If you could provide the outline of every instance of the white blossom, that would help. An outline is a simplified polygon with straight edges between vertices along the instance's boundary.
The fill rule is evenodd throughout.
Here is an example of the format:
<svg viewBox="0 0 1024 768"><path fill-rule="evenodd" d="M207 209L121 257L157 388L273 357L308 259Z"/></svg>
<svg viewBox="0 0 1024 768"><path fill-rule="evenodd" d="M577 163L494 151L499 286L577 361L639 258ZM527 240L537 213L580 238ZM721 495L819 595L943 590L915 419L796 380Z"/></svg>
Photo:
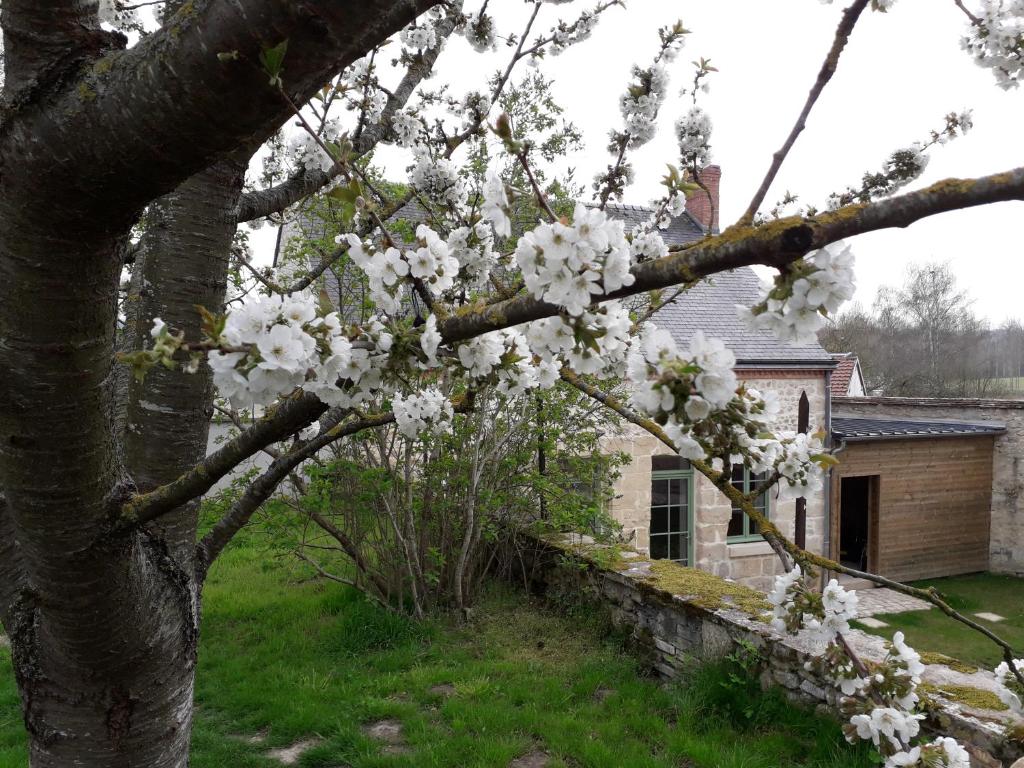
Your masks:
<svg viewBox="0 0 1024 768"><path fill-rule="evenodd" d="M510 206L504 183L493 170L489 170L483 189L483 203L481 207L481 215L492 224L495 234L500 237L509 237L511 233Z"/></svg>
<svg viewBox="0 0 1024 768"><path fill-rule="evenodd" d="M413 24L403 29L400 34L400 39L403 45L411 49L422 50L433 48L437 43L437 38L436 31L433 26L427 25L419 25Z"/></svg>
<svg viewBox="0 0 1024 768"><path fill-rule="evenodd" d="M464 204L467 195L465 185L452 161L442 157L436 159L423 149L416 151L415 163L410 178L412 185L435 204L452 207Z"/></svg>
<svg viewBox="0 0 1024 768"><path fill-rule="evenodd" d="M970 22L967 32L961 40L961 45L975 60L979 66L991 70L998 86L1006 90L1018 87L1024 78L1024 0L981 0L980 9L973 12L979 23Z"/></svg>
<svg viewBox="0 0 1024 768"><path fill-rule="evenodd" d="M695 105L676 122L676 133L682 162L685 167L703 167L711 160L710 141L712 126L710 118L701 107Z"/></svg>
<svg viewBox="0 0 1024 768"><path fill-rule="evenodd" d="M534 297L562 307L572 316L578 316L591 304L593 296L617 290L634 282L635 278L630 272L630 254L622 222L608 217L604 212L577 203L572 226L558 222L542 224L519 239L515 255L516 262L520 269L527 289Z"/></svg>
<svg viewBox="0 0 1024 768"><path fill-rule="evenodd" d="M450 432L454 412L450 401L435 387L429 387L408 395L395 394L392 399L392 408L399 431L408 439L417 439L428 434L439 434Z"/></svg>
<svg viewBox="0 0 1024 768"><path fill-rule="evenodd" d="M835 314L843 303L855 293L854 257L850 248L841 242L807 254L802 261L792 266L788 274L777 277L774 286L763 291L760 301L752 308L737 306L739 317L756 329L770 330L783 341L810 342L815 341L817 332L824 326L827 314Z"/></svg>
<svg viewBox="0 0 1024 768"><path fill-rule="evenodd" d="M402 110L396 112L391 119L392 128L396 137L398 145L404 147L411 147L416 144L419 133L423 127L419 117L407 111Z"/></svg>
<svg viewBox="0 0 1024 768"><path fill-rule="evenodd" d="M1004 660L994 669L997 686L996 693L1000 700L1012 711L1020 715L1024 715L1024 706L1022 706L1022 698L1024 694L1008 663ZM1024 672L1024 659L1017 659L1012 662L1017 670ZM1011 690L1012 685L1016 690Z"/></svg>

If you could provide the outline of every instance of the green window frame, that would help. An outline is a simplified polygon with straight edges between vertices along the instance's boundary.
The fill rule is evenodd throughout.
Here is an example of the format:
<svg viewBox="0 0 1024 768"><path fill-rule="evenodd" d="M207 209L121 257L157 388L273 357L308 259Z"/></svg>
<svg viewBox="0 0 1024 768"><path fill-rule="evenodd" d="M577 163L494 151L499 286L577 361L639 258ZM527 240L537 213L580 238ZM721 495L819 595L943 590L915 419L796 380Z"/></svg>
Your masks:
<svg viewBox="0 0 1024 768"><path fill-rule="evenodd" d="M649 550L651 559L668 559L687 566L693 565L694 559L693 511L694 507L694 472L688 461L677 456L652 456Z"/></svg>
<svg viewBox="0 0 1024 768"><path fill-rule="evenodd" d="M763 541L763 537L756 523L750 520L739 506L733 504L727 532L727 542L734 543ZM766 473L751 473L748 467L737 463L732 468L732 485L746 495L752 491L768 477ZM764 515L766 519L770 519L770 505L767 491L758 496L754 501L754 507Z"/></svg>

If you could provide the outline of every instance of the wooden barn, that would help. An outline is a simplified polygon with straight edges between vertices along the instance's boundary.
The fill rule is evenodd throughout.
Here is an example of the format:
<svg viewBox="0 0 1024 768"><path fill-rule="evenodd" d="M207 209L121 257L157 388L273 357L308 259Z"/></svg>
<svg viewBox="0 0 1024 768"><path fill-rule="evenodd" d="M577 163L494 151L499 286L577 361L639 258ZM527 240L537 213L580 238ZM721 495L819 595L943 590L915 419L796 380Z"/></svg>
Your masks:
<svg viewBox="0 0 1024 768"><path fill-rule="evenodd" d="M988 570L992 499L994 442L1005 431L1005 427L992 423L943 422L869 418L836 418L831 419L833 443L839 447L839 465L833 472L831 486L830 556L848 566L904 581Z"/></svg>

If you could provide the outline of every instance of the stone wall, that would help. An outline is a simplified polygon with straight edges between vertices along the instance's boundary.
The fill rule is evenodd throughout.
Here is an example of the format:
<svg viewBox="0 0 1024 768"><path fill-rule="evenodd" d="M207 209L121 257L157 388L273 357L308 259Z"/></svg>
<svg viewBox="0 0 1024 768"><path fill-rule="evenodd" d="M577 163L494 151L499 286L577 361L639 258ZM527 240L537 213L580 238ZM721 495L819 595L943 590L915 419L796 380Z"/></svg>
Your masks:
<svg viewBox="0 0 1024 768"><path fill-rule="evenodd" d="M992 510L989 550L989 568L994 571L1024 574L1024 505L1021 498L1024 484L1024 401L901 398L889 397L868 397L864 398L834 398L833 403L834 416L878 418L897 417L922 420L954 420L974 422L994 421L1006 427L1006 434L996 438L993 465Z"/></svg>
<svg viewBox="0 0 1024 768"><path fill-rule="evenodd" d="M694 483L694 557L697 567L766 591L781 567L766 542L728 543L727 532L732 509L730 502L708 479L695 472ZM648 553L651 494L651 456L672 453L664 444L639 427L626 422L620 433L605 440L605 450L624 451L632 456L631 463L622 468L610 509L611 516L623 526L625 536L642 552ZM810 409L810 428L812 432L825 425L826 396L825 379L823 372L791 371L740 371L743 380L753 387L774 392L779 401L780 411L775 425L778 429L796 430L798 404L802 391L807 393ZM816 552L823 553L825 530L825 492L807 502L807 547ZM795 527L795 501L769 500L771 518L788 537L792 538Z"/></svg>
<svg viewBox="0 0 1024 768"><path fill-rule="evenodd" d="M636 647L657 674L671 679L697 660L719 658L732 652L741 642L756 646L765 662L761 679L763 686L778 685L793 699L825 707L837 714L838 692L829 682L804 666L822 650L802 635L782 637L768 626L761 612L769 608L762 593L697 569L685 568L668 561L646 562L637 551L599 547L586 537L569 535L559 540L536 542L526 549L534 560L526 565L537 587L574 596L586 595L608 610L615 625L628 631ZM976 702L994 700L992 674L986 671L958 671L941 664L928 664L923 676L932 704L925 726L930 730L957 738L972 753L972 767L999 768L1024 755L1024 722L1006 712L978 707ZM885 640L854 630L848 638L862 658L880 660L886 653ZM567 566L566 555L583 560L585 567Z"/></svg>

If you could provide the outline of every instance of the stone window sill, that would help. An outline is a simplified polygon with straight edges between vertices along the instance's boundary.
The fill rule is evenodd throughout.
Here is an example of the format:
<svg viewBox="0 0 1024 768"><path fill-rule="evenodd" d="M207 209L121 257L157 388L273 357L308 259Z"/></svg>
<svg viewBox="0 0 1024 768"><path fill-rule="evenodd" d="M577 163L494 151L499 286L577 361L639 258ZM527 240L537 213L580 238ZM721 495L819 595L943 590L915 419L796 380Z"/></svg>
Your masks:
<svg viewBox="0 0 1024 768"><path fill-rule="evenodd" d="M765 541L755 542L733 543L728 544L728 553L730 558L739 558L755 556L770 555L773 551L770 545Z"/></svg>

